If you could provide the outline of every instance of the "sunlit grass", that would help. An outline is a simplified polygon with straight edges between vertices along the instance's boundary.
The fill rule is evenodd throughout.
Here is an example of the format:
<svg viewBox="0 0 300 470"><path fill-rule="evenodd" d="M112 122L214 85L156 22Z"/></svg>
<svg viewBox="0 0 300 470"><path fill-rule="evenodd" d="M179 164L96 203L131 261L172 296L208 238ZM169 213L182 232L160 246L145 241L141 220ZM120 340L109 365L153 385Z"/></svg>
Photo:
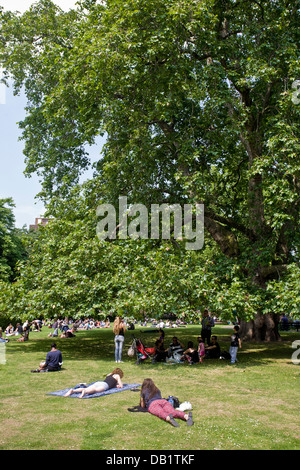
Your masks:
<svg viewBox="0 0 300 470"><path fill-rule="evenodd" d="M286 332L281 343L267 345L244 343L238 354L238 364L233 365L221 360L207 360L201 365L171 365L145 363L139 366L126 353L131 341L130 333L127 333L123 359L124 383L142 383L144 378L151 377L162 391L163 396L173 395L192 404L195 424L190 429L182 421L179 428L175 428L147 413L130 413L127 409L139 403L139 392L127 391L100 398L84 400L51 396L46 393L74 386L80 382L91 382L100 379L115 367L113 334L111 329L80 331L71 339L57 339L57 343L63 354L63 370L57 373L31 374L31 369L36 368L48 351L53 340L47 337L48 330L44 327L41 333L31 333L29 343L17 343L14 337L6 346L6 365L0 365L1 384L0 395L1 426L0 449L15 449L120 450L277 449L298 449L300 433L299 424L299 365L292 363L292 341L300 337L298 332ZM167 345L175 333L185 344L190 340L195 341L201 330L197 325L173 330L165 330ZM231 327L217 326L214 330L223 349L228 349ZM134 331L135 335L142 336L147 345L152 345L158 335L143 329Z"/></svg>

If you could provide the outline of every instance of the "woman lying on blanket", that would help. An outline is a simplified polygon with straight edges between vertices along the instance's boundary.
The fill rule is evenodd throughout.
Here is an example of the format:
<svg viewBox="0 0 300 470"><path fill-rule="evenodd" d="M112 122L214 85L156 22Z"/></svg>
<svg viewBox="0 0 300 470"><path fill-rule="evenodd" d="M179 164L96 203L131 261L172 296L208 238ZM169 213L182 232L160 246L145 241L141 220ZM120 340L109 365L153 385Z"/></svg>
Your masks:
<svg viewBox="0 0 300 470"><path fill-rule="evenodd" d="M122 369L116 368L111 373L107 375L104 381L98 381L91 385L87 387L82 387L73 389L73 388L68 391L64 396L65 398L74 393L81 393L80 398L83 398L84 395L89 394L99 393L108 390L112 388L123 388L123 384L121 380L124 375Z"/></svg>

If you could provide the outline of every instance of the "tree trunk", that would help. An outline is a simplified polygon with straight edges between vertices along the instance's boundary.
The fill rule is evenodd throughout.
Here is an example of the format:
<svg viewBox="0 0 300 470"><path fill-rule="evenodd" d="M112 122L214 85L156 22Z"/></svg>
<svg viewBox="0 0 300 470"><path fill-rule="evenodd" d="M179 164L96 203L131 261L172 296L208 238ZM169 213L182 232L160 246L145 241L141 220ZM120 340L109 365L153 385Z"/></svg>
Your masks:
<svg viewBox="0 0 300 470"><path fill-rule="evenodd" d="M241 321L240 328L240 335L243 340L250 341L261 342L282 341L278 329L279 319L279 315L275 314L257 314L254 319L249 321L250 322Z"/></svg>

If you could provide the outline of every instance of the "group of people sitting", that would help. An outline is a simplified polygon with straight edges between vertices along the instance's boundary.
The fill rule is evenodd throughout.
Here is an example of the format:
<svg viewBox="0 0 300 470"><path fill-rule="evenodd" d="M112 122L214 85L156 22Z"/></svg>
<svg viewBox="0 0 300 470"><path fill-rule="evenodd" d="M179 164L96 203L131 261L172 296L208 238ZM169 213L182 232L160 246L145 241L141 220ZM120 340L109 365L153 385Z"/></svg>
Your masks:
<svg viewBox="0 0 300 470"><path fill-rule="evenodd" d="M5 330L5 339L3 336L3 332L1 327L0 330L0 341L3 342L7 342L10 340L7 338L14 336L19 336L18 340L16 341L21 342L28 341L29 337L30 330L32 329L32 325L34 322L30 323L27 321L25 321L24 324L17 323L15 329L11 323L10 323Z"/></svg>
<svg viewBox="0 0 300 470"><path fill-rule="evenodd" d="M110 322L108 318L106 321L96 321L92 319L87 319L83 320L79 319L75 321L70 322L67 318L63 319L56 319L50 326L54 331L48 334L49 337L55 337L59 336L62 338L66 338L75 337L76 331L81 330L88 330L96 328L110 328Z"/></svg>
<svg viewBox="0 0 300 470"><path fill-rule="evenodd" d="M47 336L52 337L56 337L60 336L62 338L68 338L75 337L75 330L74 326L69 324L67 320L55 320L55 321L51 327L55 330Z"/></svg>
<svg viewBox="0 0 300 470"><path fill-rule="evenodd" d="M202 363L204 358L219 358L221 353L220 346L217 340L217 336L213 335L207 345L205 345L205 340L200 335L197 339L198 343L196 347L192 341L188 341L187 347L174 336L170 344L166 349L164 342L164 331L160 328L160 337L156 340L154 349L155 350L152 362L186 362L190 364Z"/></svg>
<svg viewBox="0 0 300 470"><path fill-rule="evenodd" d="M110 326L110 321L108 317L105 321L103 320L95 320L92 318L87 318L89 319L81 320L76 320L73 325L76 330L78 329L81 330L86 330L98 328L109 328Z"/></svg>
<svg viewBox="0 0 300 470"><path fill-rule="evenodd" d="M4 330L4 332L0 326L0 340L4 342L8 342L10 337L19 336L18 341L28 341L30 332L40 332L43 326L51 328L53 330L47 335L50 337L56 337L67 338L74 337L77 330L87 330L97 328L110 328L110 322L108 318L106 320L98 321L90 318L82 320L71 321L67 318L63 319L55 319L49 322L49 321L37 319L30 322L26 320L23 324L17 323L15 328L11 322Z"/></svg>

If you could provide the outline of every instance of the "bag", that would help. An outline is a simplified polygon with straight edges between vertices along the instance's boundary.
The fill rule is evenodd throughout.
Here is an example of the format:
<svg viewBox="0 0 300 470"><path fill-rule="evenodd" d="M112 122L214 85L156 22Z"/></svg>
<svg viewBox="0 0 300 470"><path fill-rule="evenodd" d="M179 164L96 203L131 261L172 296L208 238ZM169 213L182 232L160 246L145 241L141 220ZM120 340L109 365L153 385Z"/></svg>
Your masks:
<svg viewBox="0 0 300 470"><path fill-rule="evenodd" d="M179 407L177 408L179 411L183 411L192 410L192 406L190 402L184 401L186 402L181 403Z"/></svg>
<svg viewBox="0 0 300 470"><path fill-rule="evenodd" d="M175 363L180 363L182 362L181 359L183 351L179 351L181 352L176 352L170 357L166 359L166 362Z"/></svg>
<svg viewBox="0 0 300 470"><path fill-rule="evenodd" d="M220 359L230 360L231 358L231 356L229 352L225 351L221 351L220 355Z"/></svg>
<svg viewBox="0 0 300 470"><path fill-rule="evenodd" d="M178 398L177 397L169 396L167 400L173 407L174 408L178 408L180 404L180 402Z"/></svg>
<svg viewBox="0 0 300 470"><path fill-rule="evenodd" d="M134 346L130 346L128 350L128 356L133 357L135 355L135 351L133 347Z"/></svg>

